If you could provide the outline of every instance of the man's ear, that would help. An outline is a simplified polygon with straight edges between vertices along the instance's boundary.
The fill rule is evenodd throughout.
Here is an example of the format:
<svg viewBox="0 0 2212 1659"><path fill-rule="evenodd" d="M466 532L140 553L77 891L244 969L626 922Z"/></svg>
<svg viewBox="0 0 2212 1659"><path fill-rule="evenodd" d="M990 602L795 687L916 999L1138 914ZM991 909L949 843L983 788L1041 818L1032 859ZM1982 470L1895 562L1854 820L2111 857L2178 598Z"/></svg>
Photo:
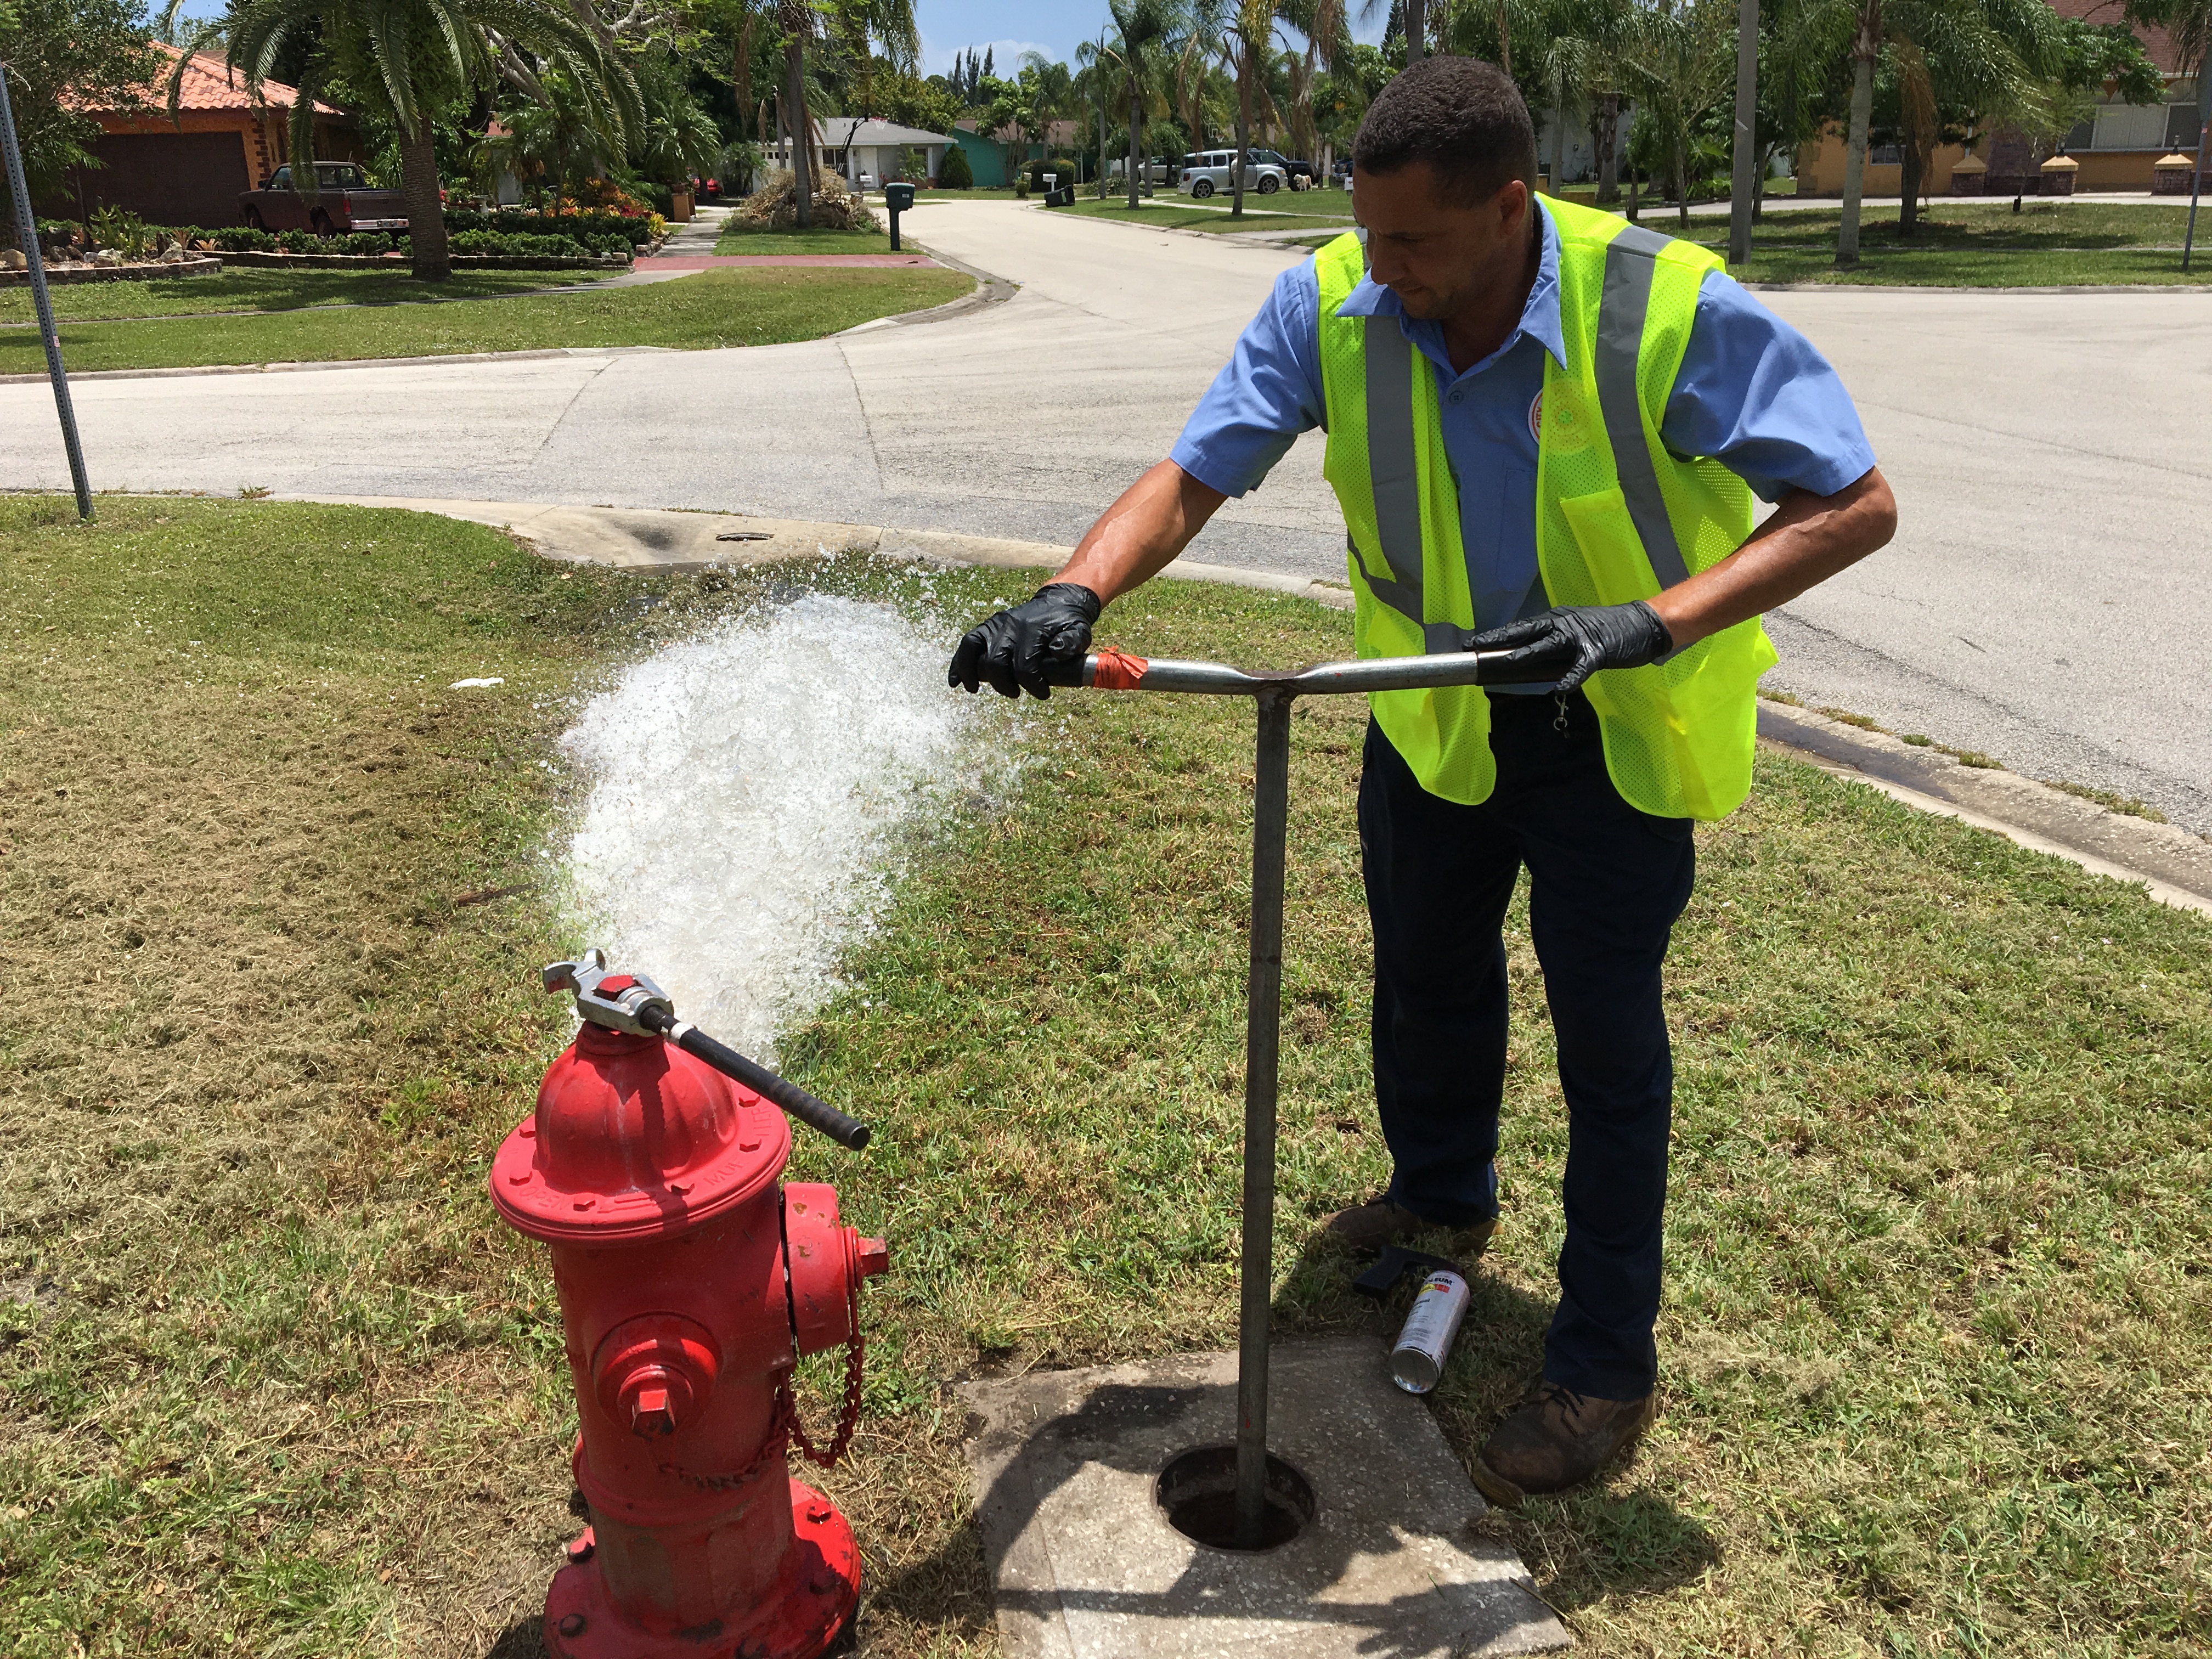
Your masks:
<svg viewBox="0 0 2212 1659"><path fill-rule="evenodd" d="M1492 204L1501 234L1510 237L1524 224L1530 211L1531 192L1528 185L1521 179L1509 179L1498 191Z"/></svg>

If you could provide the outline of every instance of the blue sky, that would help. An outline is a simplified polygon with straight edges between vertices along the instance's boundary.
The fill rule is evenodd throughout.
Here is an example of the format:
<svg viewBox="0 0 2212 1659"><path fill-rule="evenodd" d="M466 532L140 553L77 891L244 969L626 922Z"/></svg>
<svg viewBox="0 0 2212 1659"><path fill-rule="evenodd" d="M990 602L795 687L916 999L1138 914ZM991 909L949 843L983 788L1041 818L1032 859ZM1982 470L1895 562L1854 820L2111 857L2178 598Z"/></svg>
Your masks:
<svg viewBox="0 0 2212 1659"><path fill-rule="evenodd" d="M1096 40L1109 17L1103 0L915 0L916 16L924 44L924 74L947 72L957 53L969 46L993 48L997 71L1008 74L1024 51L1033 49L1073 66L1076 46L1083 39ZM1354 33L1363 40L1380 40L1383 20L1380 12L1372 24L1362 27L1357 20L1360 7L1353 4Z"/></svg>
<svg viewBox="0 0 2212 1659"><path fill-rule="evenodd" d="M1104 0L916 0L916 14L924 46L924 74L948 72L957 54L969 46L993 49L995 69L1010 74L1023 51L1039 50L1048 58L1074 65L1076 47L1082 40L1095 40L1109 18ZM212 15L221 10L221 0L187 0L186 15ZM1356 35L1364 40L1380 40L1381 16L1370 27L1357 26L1358 5L1353 6Z"/></svg>

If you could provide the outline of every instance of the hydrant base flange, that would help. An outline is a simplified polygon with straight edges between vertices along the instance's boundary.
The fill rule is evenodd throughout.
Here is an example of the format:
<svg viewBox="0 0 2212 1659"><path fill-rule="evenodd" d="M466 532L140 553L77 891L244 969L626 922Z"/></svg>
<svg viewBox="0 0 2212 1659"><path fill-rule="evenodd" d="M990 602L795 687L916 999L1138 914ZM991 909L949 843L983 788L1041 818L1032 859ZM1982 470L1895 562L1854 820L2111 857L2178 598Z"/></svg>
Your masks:
<svg viewBox="0 0 2212 1659"><path fill-rule="evenodd" d="M828 1498L798 1480L789 1480L794 1534L774 1589L750 1619L738 1624L659 1635L640 1629L621 1617L607 1593L596 1551L558 1571L548 1591L544 1630L545 1647L558 1659L819 1659L852 1616L857 1605L861 1564L850 1526Z"/></svg>

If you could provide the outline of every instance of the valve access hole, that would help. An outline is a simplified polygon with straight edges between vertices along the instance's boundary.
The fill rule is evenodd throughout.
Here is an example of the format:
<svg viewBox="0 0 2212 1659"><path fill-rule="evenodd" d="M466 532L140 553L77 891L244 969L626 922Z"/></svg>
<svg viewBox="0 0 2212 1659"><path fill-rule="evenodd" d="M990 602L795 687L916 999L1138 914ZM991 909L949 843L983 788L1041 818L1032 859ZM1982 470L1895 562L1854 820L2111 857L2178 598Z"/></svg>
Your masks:
<svg viewBox="0 0 2212 1659"><path fill-rule="evenodd" d="M1236 1447L1231 1445L1196 1448L1178 1455L1164 1467L1156 1482L1155 1500L1171 1526L1182 1534L1206 1547L1231 1551L1239 1550L1236 1526ZM1271 1454L1266 1461L1266 1515L1258 1551L1271 1550L1291 1540L1315 1520L1318 1504L1311 1484L1295 1467Z"/></svg>

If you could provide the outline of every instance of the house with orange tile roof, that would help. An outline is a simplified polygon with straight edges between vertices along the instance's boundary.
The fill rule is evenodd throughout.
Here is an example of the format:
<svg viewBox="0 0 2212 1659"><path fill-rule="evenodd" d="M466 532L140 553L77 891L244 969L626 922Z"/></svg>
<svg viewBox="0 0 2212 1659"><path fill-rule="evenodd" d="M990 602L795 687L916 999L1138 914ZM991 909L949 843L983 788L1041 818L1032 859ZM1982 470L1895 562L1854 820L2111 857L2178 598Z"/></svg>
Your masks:
<svg viewBox="0 0 2212 1659"><path fill-rule="evenodd" d="M167 76L183 52L156 41L166 68L135 108L84 110L99 122L102 135L91 148L103 166L72 169L41 209L71 217L83 216L105 204L125 207L154 224L212 227L240 223L238 193L261 185L289 156L290 122L300 94L291 86L264 81L258 101L217 55L195 52L185 64L175 121L167 111ZM359 131L349 113L319 101L314 105L317 160L362 160Z"/></svg>
<svg viewBox="0 0 2212 1659"><path fill-rule="evenodd" d="M2066 136L2061 148L2077 165L2072 188L2076 191L2153 191L2158 160L2178 151L2194 160L2198 134L2198 78L2194 72L2184 75L2182 57L2167 29L2137 23L2133 29L2166 83L2162 100L2145 106L2125 104L2108 85L2087 118ZM1975 157L1973 192L2008 195L2038 188L2032 179L2038 160L2017 133L1980 135L1972 146L1938 146L1922 187L1930 196L1954 193L1953 173L1972 151ZM1801 151L1796 161L1800 196L1840 196L1844 167L1844 136L1832 129ZM1895 196L1900 188L1901 152L1894 143L1870 146L1863 190L1868 197ZM2126 22L2121 0L2051 0L2059 16L2100 25Z"/></svg>

